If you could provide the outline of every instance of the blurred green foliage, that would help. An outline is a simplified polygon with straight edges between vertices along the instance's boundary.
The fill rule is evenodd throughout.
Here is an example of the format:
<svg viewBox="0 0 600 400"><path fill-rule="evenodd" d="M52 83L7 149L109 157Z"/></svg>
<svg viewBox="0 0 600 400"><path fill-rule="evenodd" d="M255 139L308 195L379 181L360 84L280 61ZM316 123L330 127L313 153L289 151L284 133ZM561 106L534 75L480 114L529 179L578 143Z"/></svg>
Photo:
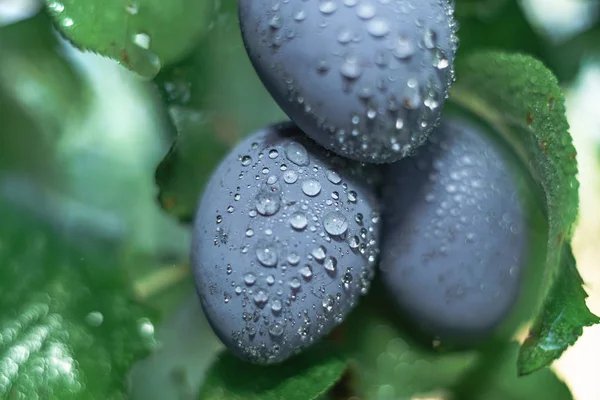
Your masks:
<svg viewBox="0 0 600 400"><path fill-rule="evenodd" d="M572 398L566 386L548 369L517 379L517 344L505 342L484 344L466 352L415 338L416 333L394 312L381 305L376 289L330 338L351 359L344 374L345 361L309 351L303 362L291 360L283 370L272 371L247 365L223 352L196 302L191 276L183 273L189 249L189 227L202 187L226 151L243 136L267 124L286 118L257 78L244 51L237 22L236 1L205 1L63 2L45 0L45 8L32 17L0 27L0 399L50 398L168 399L224 398L287 398L293 393L341 399L360 394L367 399L400 399L432 393L482 400L543 398L560 400ZM543 187L551 229L548 260L560 283L552 289L519 363L523 374L550 363L580 335L582 326L598 322L585 306L585 293L569 249L570 230L577 211L574 152L570 143L559 86L573 80L584 60L599 55L600 22L561 43L550 41L527 17L515 0L456 0L460 25L459 80L451 99L489 123L519 153ZM530 58L479 52L491 49L526 53L543 62L558 78ZM109 57L134 72L118 69L108 60L79 52L71 46ZM163 347L155 347L154 326ZM159 324L157 310L167 317Z"/></svg>

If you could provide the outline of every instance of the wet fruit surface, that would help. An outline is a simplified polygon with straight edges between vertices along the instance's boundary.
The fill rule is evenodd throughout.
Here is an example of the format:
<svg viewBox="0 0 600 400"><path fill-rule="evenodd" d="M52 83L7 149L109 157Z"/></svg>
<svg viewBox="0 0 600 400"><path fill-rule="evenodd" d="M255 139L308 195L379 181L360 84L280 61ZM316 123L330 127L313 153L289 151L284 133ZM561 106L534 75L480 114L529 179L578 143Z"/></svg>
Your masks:
<svg viewBox="0 0 600 400"><path fill-rule="evenodd" d="M524 270L530 260L529 254L531 239L523 182L528 170L516 168L518 161L510 149L494 141L480 126L455 118L447 118L432 136L430 142L418 151L416 156L391 165L388 170L384 198L385 208L382 251L380 267L383 281L396 301L420 326L433 335L461 337L477 336L495 328L504 320L518 296Z"/></svg>
<svg viewBox="0 0 600 400"><path fill-rule="evenodd" d="M220 339L237 355L252 362L266 364L284 360L322 337L338 324L368 290L378 255L379 208L374 193L371 167L340 158L318 146L291 123L269 127L254 134L237 146L218 167L206 189L196 214L192 247L192 261L199 295L208 319Z"/></svg>
<svg viewBox="0 0 600 400"><path fill-rule="evenodd" d="M242 33L249 56L264 84L288 116L314 140L340 155L364 162L382 163L395 161L412 153L417 146L423 143L440 117L442 106L454 77L453 60L458 43L452 5L446 0L395 1L387 0L314 0L264 1L240 0L239 5Z"/></svg>

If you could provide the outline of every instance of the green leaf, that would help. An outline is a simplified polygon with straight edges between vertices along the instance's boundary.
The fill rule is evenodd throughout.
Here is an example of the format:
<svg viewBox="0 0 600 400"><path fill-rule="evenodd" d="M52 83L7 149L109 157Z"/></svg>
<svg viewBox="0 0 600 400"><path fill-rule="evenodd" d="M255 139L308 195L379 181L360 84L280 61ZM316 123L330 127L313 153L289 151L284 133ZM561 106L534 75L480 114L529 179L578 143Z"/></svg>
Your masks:
<svg viewBox="0 0 600 400"><path fill-rule="evenodd" d="M246 363L238 359L226 350L221 353L209 370L199 396L200 400L297 400L312 400L318 398L329 390L334 384L340 380L346 369L347 363L343 356L330 344L322 342L305 352L281 364L263 367Z"/></svg>
<svg viewBox="0 0 600 400"><path fill-rule="evenodd" d="M90 97L90 92L80 75L65 57L64 52L52 30L51 20L43 13L32 18L0 28L0 114L2 142L0 149L0 168L15 169L49 179L56 169L56 162L52 148L67 129L80 123L87 114Z"/></svg>
<svg viewBox="0 0 600 400"><path fill-rule="evenodd" d="M92 0L88 1L68 0L45 0L46 7L54 19L57 27L75 46L83 50L95 52L118 61L119 63L145 77L154 77L162 66L171 64L180 60L192 50L200 38L208 29L208 23L214 3L210 1L164 0Z"/></svg>
<svg viewBox="0 0 600 400"><path fill-rule="evenodd" d="M223 4L210 36L201 41L191 55L180 63L161 71L154 81L167 107L168 115L173 123L173 131L176 142L157 169L156 180L159 190L159 202L167 212L183 222L189 222L193 217L199 196L211 173L230 147L247 134L268 124L286 119L284 115L261 83L248 58L241 39L237 14L237 3L228 1Z"/></svg>
<svg viewBox="0 0 600 400"><path fill-rule="evenodd" d="M530 373L550 364L562 354L569 346L574 344L583 332L583 327L600 323L600 318L591 313L586 304L585 300L588 296L583 286L583 281L578 271L570 246L567 246L562 255L563 259L557 280L546 299L542 317L538 321L523 344L519 356L519 374L522 375Z"/></svg>
<svg viewBox="0 0 600 400"><path fill-rule="evenodd" d="M190 222L194 214L200 192L209 178L214 168L226 153L229 147L222 139L213 135L213 131L205 116L190 109L173 105L171 112L175 124L180 133L170 150L157 168L155 178L160 189L159 194L159 202L165 210L184 222Z"/></svg>
<svg viewBox="0 0 600 400"><path fill-rule="evenodd" d="M513 148L539 184L544 194L549 227L542 300L546 297L556 279L562 259L562 253L572 234L572 227L578 212L578 191L576 151L573 147L565 114L564 97L554 76L542 63L529 56L496 52L481 52L469 56L457 65L458 80L451 94L453 101L474 113L492 126ZM533 331L531 346L542 345L547 338L544 333ZM583 298L563 299L567 308L577 309L582 306ZM549 314L543 310L537 313L538 327L548 323L542 323ZM551 360L540 361L540 366L547 365ZM582 325L588 321L582 320L573 322Z"/></svg>
<svg viewBox="0 0 600 400"><path fill-rule="evenodd" d="M347 390L352 395L367 399L381 399L408 400L431 392L444 391L451 387L476 360L477 354L473 351L458 353L444 353L435 349L431 342L426 346L409 335L400 317L379 285L371 289L371 294L363 300L339 329L335 336L344 349L351 357L351 372Z"/></svg>
<svg viewBox="0 0 600 400"><path fill-rule="evenodd" d="M517 376L517 355L519 347L518 343L512 343L498 358L494 360L492 365L478 365L478 368L491 368L493 373L488 375L489 379L479 382L474 382L472 378L477 375L475 370L473 374L466 373L465 378L473 385L465 387L465 397L456 396L460 399L485 400L529 400L537 398L547 400L572 400L573 398L568 387L549 369L543 370L536 374L523 377Z"/></svg>
<svg viewBox="0 0 600 400"><path fill-rule="evenodd" d="M4 173L0 178L0 398L21 399L41 398L50 399L123 399L126 394L126 374L134 362L147 354L155 345L151 313L132 299L122 260L116 251L97 251L88 246L82 246L78 237L68 239L61 234L67 229L63 221L46 221L42 212L47 206L43 193L31 198L31 182L18 175L9 176ZM19 200L27 197L35 203L33 209Z"/></svg>

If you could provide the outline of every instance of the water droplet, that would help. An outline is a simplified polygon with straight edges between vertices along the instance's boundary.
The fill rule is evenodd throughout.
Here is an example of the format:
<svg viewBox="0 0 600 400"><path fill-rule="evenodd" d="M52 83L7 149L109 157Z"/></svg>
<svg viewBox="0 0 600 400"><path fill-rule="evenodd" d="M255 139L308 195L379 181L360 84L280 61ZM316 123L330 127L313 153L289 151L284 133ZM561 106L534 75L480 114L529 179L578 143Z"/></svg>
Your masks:
<svg viewBox="0 0 600 400"><path fill-rule="evenodd" d="M299 271L302 276L305 280L309 280L311 279L313 274L311 265L306 264L308 265L303 266Z"/></svg>
<svg viewBox="0 0 600 400"><path fill-rule="evenodd" d="M300 257L297 253L293 252L292 252L288 255L287 260L287 261L290 265L294 266L297 265L300 261Z"/></svg>
<svg viewBox="0 0 600 400"><path fill-rule="evenodd" d="M348 229L348 224L346 216L339 212L333 211L326 214L323 220L323 227L327 233L333 236L340 236L346 233Z"/></svg>
<svg viewBox="0 0 600 400"><path fill-rule="evenodd" d="M301 281L297 278L292 278L289 283L290 288L295 291L299 290L301 286Z"/></svg>
<svg viewBox="0 0 600 400"><path fill-rule="evenodd" d="M263 290L260 290L256 293L255 293L253 297L255 304L261 308L267 303L269 298L268 293Z"/></svg>
<svg viewBox="0 0 600 400"><path fill-rule="evenodd" d="M103 324L104 318L103 314L97 311L93 311L88 314L85 318L86 323L91 326L96 327L97 327Z"/></svg>
<svg viewBox="0 0 600 400"><path fill-rule="evenodd" d="M269 157L270 159L274 159L278 157L279 154L277 150L275 149L273 149L269 151Z"/></svg>
<svg viewBox="0 0 600 400"><path fill-rule="evenodd" d="M327 271L331 273L335 272L337 267L337 259L334 257L330 257L332 256L328 257L327 257L324 262L324 266Z"/></svg>
<svg viewBox="0 0 600 400"><path fill-rule="evenodd" d="M312 179L308 179L302 182L302 190L304 194L308 196L313 197L317 196L321 191L321 184L316 180Z"/></svg>
<svg viewBox="0 0 600 400"><path fill-rule="evenodd" d="M376 9L374 5L371 3L367 1L363 1L356 9L357 16L362 19L370 19L374 17L376 13Z"/></svg>
<svg viewBox="0 0 600 400"><path fill-rule="evenodd" d="M309 158L308 153L305 147L299 143L294 141L290 141L285 148L285 153L288 159L295 164L301 166L305 166L309 165Z"/></svg>
<svg viewBox="0 0 600 400"><path fill-rule="evenodd" d="M256 280L256 276L252 273L248 273L244 275L244 281L247 286L251 286L255 284Z"/></svg>
<svg viewBox="0 0 600 400"><path fill-rule="evenodd" d="M388 34L390 30L388 23L384 19L375 18L368 22L367 29L368 33L375 37L382 37Z"/></svg>
<svg viewBox="0 0 600 400"><path fill-rule="evenodd" d="M334 306L334 298L330 295L328 295L324 297L322 301L322 306L325 312L329 312L328 313L332 311Z"/></svg>
<svg viewBox="0 0 600 400"><path fill-rule="evenodd" d="M395 57L402 60L406 59L412 56L415 52L415 48L409 37L400 36L397 40L394 47L392 52Z"/></svg>
<svg viewBox="0 0 600 400"><path fill-rule="evenodd" d="M246 155L241 158L241 162L243 166L247 166L251 164L252 162L252 158L248 155Z"/></svg>
<svg viewBox="0 0 600 400"><path fill-rule="evenodd" d="M257 209L258 213L264 216L270 216L275 214L279 211L280 207L280 198L279 193L266 190L261 190L257 195L255 201L256 211Z"/></svg>
<svg viewBox="0 0 600 400"><path fill-rule="evenodd" d="M344 77L351 80L357 79L361 76L363 72L363 68L359 63L358 58L354 56L347 56L344 61L340 67L340 72L342 75Z"/></svg>
<svg viewBox="0 0 600 400"><path fill-rule="evenodd" d="M144 33L139 33L134 35L133 40L134 44L138 45L137 46L146 50L148 50L150 46L151 41L149 35L148 35Z"/></svg>
<svg viewBox="0 0 600 400"><path fill-rule="evenodd" d="M348 201L352 203L356 203L357 199L357 194L356 192L351 190L351 191L348 192Z"/></svg>
<svg viewBox="0 0 600 400"><path fill-rule="evenodd" d="M337 9L337 5L335 1L331 0L322 0L319 6L319 10L324 14L330 14L334 13Z"/></svg>
<svg viewBox="0 0 600 400"><path fill-rule="evenodd" d="M292 227L297 230L301 230L305 229L308 223L308 220L305 214L301 212L295 212L290 218L289 222Z"/></svg>
<svg viewBox="0 0 600 400"><path fill-rule="evenodd" d="M278 260L277 249L273 244L265 240L258 240L256 248L256 255L258 260L263 266L268 267L276 267Z"/></svg>
<svg viewBox="0 0 600 400"><path fill-rule="evenodd" d="M329 181L334 184L338 184L341 183L342 179L341 177L336 171L332 170L327 170L326 172L326 176Z"/></svg>
<svg viewBox="0 0 600 400"><path fill-rule="evenodd" d="M269 334L273 336L278 337L282 335L284 331L284 326L278 322L276 322L269 327ZM273 311L273 307L272 305L272 309Z"/></svg>
<svg viewBox="0 0 600 400"><path fill-rule="evenodd" d="M271 303L271 308L272 312L276 314L282 311L282 304L280 300L276 299Z"/></svg>
<svg viewBox="0 0 600 400"><path fill-rule="evenodd" d="M298 175L295 171L291 170L288 170L284 172L284 181L289 184L294 184L298 179Z"/></svg>
<svg viewBox="0 0 600 400"><path fill-rule="evenodd" d="M312 255L315 259L316 260L320 262L324 260L327 252L325 247L324 246L320 246L314 249L313 249L311 253Z"/></svg>

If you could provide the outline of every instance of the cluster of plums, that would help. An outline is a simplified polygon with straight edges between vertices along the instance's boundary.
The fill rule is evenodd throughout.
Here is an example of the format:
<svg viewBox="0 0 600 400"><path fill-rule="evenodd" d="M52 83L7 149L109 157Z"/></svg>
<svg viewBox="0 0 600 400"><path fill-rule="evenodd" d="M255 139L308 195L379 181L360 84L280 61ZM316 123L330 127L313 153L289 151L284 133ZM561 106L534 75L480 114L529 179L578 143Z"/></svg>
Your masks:
<svg viewBox="0 0 600 400"><path fill-rule="evenodd" d="M432 335L471 335L495 329L508 314L518 294L522 273L529 257L527 214L516 176L508 171L515 162L512 152L494 142L482 127L457 117L446 117L440 122L441 108L454 77L452 67L457 44L452 6L448 0L239 0L240 23L248 54L263 83L292 121L267 127L247 137L222 161L205 189L196 214L191 255L199 296L209 322L224 344L239 357L258 364L269 364L283 361L319 340L341 322L369 290L376 268L396 305Z"/></svg>

